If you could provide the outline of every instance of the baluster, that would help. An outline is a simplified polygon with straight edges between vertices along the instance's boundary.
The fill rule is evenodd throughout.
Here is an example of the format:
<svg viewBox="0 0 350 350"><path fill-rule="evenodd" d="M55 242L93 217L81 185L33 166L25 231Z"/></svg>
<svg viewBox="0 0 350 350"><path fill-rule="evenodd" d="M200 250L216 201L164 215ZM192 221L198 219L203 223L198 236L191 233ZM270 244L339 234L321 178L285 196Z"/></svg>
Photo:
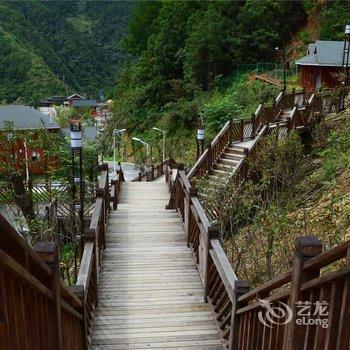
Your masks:
<svg viewBox="0 0 350 350"><path fill-rule="evenodd" d="M276 105L276 100L273 100L271 113L274 119L276 119L278 115L278 113Z"/></svg>

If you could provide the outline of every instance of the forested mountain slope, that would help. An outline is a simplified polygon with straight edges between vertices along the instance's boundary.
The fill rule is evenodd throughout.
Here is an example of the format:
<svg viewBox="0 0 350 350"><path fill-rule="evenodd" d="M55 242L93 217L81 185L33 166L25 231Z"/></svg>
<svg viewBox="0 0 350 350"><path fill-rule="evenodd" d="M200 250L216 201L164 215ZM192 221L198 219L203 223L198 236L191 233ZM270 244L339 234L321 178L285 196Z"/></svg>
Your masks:
<svg viewBox="0 0 350 350"><path fill-rule="evenodd" d="M239 118L249 116L261 98L268 102L269 97L276 96L276 92L272 89L256 82L248 86L241 81L248 77L237 77L233 74L237 65L262 63L260 62L281 63L281 58L274 48L283 46L283 41L288 45L300 37L302 44L297 57L303 54L309 40L313 39L306 30L306 26L311 12L317 12L318 30L314 38L329 39L338 39L342 37L349 9L349 1L316 1L249 0L245 1L181 1L159 2L143 1L138 3L129 25L128 34L124 41L126 50L134 56L134 61L124 67L118 79L115 97L115 125L110 127L125 127L141 135L152 144L154 140L153 132L147 132L153 126L157 126L168 131L173 136L169 139L170 149L172 141L180 159L190 160L191 156L187 157L186 148L193 149L193 144L189 145L195 127L200 120L206 125L207 136L213 136L229 118ZM294 58L288 50L287 60L293 62ZM176 146L180 141L185 146L180 149Z"/></svg>
<svg viewBox="0 0 350 350"><path fill-rule="evenodd" d="M31 104L36 103L39 99L51 94L69 93L75 90L89 94L93 94L115 83L116 74L124 58L120 42L125 32L134 5L133 1L110 2L88 1L75 2L71 1L0 1L0 101L8 102L19 101Z"/></svg>

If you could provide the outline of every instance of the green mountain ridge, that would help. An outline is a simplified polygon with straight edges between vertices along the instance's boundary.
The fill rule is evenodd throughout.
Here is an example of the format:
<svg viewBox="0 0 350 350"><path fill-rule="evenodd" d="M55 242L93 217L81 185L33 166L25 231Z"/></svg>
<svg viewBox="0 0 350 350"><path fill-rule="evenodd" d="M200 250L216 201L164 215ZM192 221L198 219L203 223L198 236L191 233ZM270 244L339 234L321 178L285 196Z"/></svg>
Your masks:
<svg viewBox="0 0 350 350"><path fill-rule="evenodd" d="M18 2L0 1L0 39L1 45L0 54L0 102L11 103L15 101L30 104L36 104L39 99L51 94L63 94L75 91L85 93L89 96L95 96L97 92L115 84L115 77L125 57L121 47L121 40L125 33L130 16L135 3L131 1L102 3L97 1L68 2L62 1L32 1Z"/></svg>

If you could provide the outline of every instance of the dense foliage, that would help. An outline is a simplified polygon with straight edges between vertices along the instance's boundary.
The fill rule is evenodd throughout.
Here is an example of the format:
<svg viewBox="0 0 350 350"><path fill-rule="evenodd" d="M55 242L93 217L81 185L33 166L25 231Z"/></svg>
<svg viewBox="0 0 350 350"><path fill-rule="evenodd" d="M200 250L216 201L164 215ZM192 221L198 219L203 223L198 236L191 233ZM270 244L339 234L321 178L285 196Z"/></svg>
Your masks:
<svg viewBox="0 0 350 350"><path fill-rule="evenodd" d="M281 0L265 1L248 0L243 2L229 1L212 2L208 1L161 1L157 2L141 1L135 9L124 44L125 49L135 57L124 68L119 76L115 97L115 126L125 127L143 136L150 141L152 137L146 131L154 126L159 126L175 136L176 142L182 141L178 134L183 136L195 127L199 120L203 120L210 134L214 134L228 118L237 118L249 116L262 96L271 97L277 90L269 87L266 94L264 85L256 82L251 85L246 83L247 77L226 79L237 64L270 61L275 60L275 46L281 46L283 39L287 39L304 19L305 15L301 2L285 2ZM288 23L284 18L288 12Z"/></svg>
<svg viewBox="0 0 350 350"><path fill-rule="evenodd" d="M327 1L322 11L321 18L321 26L319 38L323 40L344 40L344 26L349 20L350 6L350 2L345 0L334 0L332 1Z"/></svg>
<svg viewBox="0 0 350 350"><path fill-rule="evenodd" d="M52 94L59 94L70 93L76 90L89 95L94 94L114 84L117 71L124 57L120 43L121 39L125 32L130 13L134 5L133 1L103 3L96 1L0 1L0 40L1 44L0 67L0 101L11 103L16 101L34 105L40 99Z"/></svg>
<svg viewBox="0 0 350 350"><path fill-rule="evenodd" d="M292 133L279 140L275 134L266 137L259 145L259 155L250 164L249 179L238 187L232 181L228 186L224 178L222 185L218 184L217 191L213 191L213 186L205 179L197 181L200 192L210 194L210 198L205 199L211 208L215 208L219 218L217 223L221 229L225 250L236 272L240 278L248 280L255 286L291 268L296 238L301 235L313 235L318 237L328 249L350 238L350 192L349 187L350 167L350 126L349 122L350 108L342 112L330 114L320 118L320 122L311 129L311 134L303 134L302 139L298 133Z"/></svg>

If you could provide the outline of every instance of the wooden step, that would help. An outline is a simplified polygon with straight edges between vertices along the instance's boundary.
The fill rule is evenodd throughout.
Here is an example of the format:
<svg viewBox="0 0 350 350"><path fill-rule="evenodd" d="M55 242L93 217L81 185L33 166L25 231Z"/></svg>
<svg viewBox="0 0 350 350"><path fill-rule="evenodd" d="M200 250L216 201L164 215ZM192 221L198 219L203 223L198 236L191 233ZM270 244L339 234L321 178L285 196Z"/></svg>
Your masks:
<svg viewBox="0 0 350 350"><path fill-rule="evenodd" d="M224 152L220 157L222 159L228 159L234 161L238 161L242 159L244 158L242 157L243 158L238 158L235 154L231 153L228 153Z"/></svg>
<svg viewBox="0 0 350 350"><path fill-rule="evenodd" d="M233 173L236 166L231 164L224 163L218 162L213 167L213 169L224 171L229 173Z"/></svg>
<svg viewBox="0 0 350 350"><path fill-rule="evenodd" d="M219 177L225 177L229 175L229 172L228 171L220 170L214 168L212 171L213 175L215 175Z"/></svg>
<svg viewBox="0 0 350 350"><path fill-rule="evenodd" d="M236 143L232 143L224 150L229 152L234 153L238 155L244 155L245 153L245 147L241 147L236 145Z"/></svg>
<svg viewBox="0 0 350 350"><path fill-rule="evenodd" d="M107 225L106 240L106 247L102 254L101 270L99 276L98 290L99 302L94 314L90 349L102 350L135 349L222 349L220 337L209 306L203 299L203 286L191 250L187 246L187 241L181 216L176 210L164 210L169 201L169 192L165 183L123 183L118 209L110 214ZM220 177L212 176L214 182Z"/></svg>
<svg viewBox="0 0 350 350"><path fill-rule="evenodd" d="M218 160L218 164L219 163L231 166L232 167L236 167L238 163L241 158L234 159L234 157L228 158L221 158L221 156Z"/></svg>

